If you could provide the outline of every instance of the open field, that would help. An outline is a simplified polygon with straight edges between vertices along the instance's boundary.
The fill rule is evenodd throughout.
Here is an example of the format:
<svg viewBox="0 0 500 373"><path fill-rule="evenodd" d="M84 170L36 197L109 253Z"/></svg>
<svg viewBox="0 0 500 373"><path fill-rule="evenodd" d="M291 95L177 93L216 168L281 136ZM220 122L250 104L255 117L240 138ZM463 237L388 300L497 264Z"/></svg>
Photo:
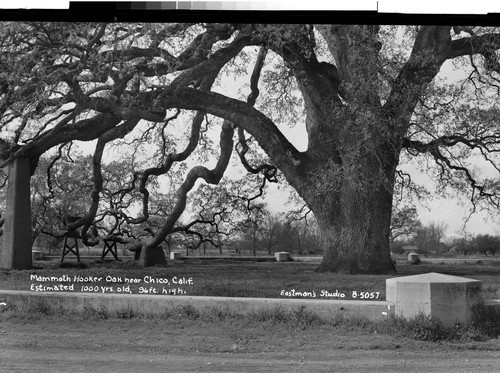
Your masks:
<svg viewBox="0 0 500 373"><path fill-rule="evenodd" d="M12 290L30 290L31 286L50 286L63 283L75 285L73 291L93 291L95 286L103 286L116 288L125 285L129 286L132 293L141 293L141 287L148 290L154 288L160 293L163 288L183 290L180 294L191 295L240 297L294 297L292 290L302 293L301 298L308 298L315 294L317 299L341 299L333 294L344 294L343 299L359 299L359 294L363 293L374 294L369 300L385 300L385 281L390 276L362 275L355 276L327 273L315 273L316 263L302 262L242 262L227 260L192 260L185 262L181 261L169 262L169 266L161 267L136 268L132 261L98 263L90 261L85 262L85 268L70 266L68 262L61 269L59 261L36 261L36 269L19 271L0 271L0 288ZM485 262L477 264L461 264L425 263L420 265L398 264L398 276L403 276L434 272L471 278L481 280L483 284L483 292L488 299L500 299L500 262ZM54 277L59 281L38 281L31 276ZM327 291L329 295L321 297L321 291Z"/></svg>

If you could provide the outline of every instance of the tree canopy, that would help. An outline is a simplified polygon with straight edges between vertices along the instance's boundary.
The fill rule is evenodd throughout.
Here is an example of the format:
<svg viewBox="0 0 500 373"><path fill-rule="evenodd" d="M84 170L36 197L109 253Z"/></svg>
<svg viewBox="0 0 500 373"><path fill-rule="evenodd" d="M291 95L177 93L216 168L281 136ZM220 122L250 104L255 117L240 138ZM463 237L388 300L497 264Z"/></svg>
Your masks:
<svg viewBox="0 0 500 373"><path fill-rule="evenodd" d="M316 216L321 234L324 256L318 270L354 273L394 273L389 250L391 215L395 184L411 186L411 176L399 168L400 163L413 158L435 178L445 193L451 188L467 194L474 206L498 206L499 107L500 67L496 53L500 47L500 30L492 27L350 25L346 24L118 23L5 22L0 31L0 116L2 167L19 158L31 159L33 173L43 153L55 157L73 142L96 140L92 163L88 206L72 227L83 227L84 238L100 211L130 225L141 224L150 219L153 203L164 211L151 236L126 240L132 250L157 246L182 225L179 219L188 203L189 194L201 179L206 184L219 184L235 152L244 167L262 183L285 178ZM104 189L103 165L110 160L102 154L117 144L128 145L130 166L122 169L130 174L125 184L116 183L110 191ZM304 150L286 136L283 127L303 124L307 130ZM154 196L149 192L153 183L163 183L164 194ZM200 155L200 147L216 158L212 165ZM139 208L132 212L123 207L131 197ZM213 144L206 131L219 131L218 144ZM486 173L474 166L480 159L488 169ZM106 194L117 203L102 206Z"/></svg>

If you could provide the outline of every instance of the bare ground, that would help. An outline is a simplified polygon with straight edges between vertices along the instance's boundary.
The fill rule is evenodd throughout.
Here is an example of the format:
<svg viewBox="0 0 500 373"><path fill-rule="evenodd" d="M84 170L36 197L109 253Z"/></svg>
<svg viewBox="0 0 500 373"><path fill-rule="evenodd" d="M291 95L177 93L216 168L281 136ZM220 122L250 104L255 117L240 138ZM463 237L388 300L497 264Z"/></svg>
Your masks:
<svg viewBox="0 0 500 373"><path fill-rule="evenodd" d="M500 339L474 343L436 343L415 341L411 339L370 333L347 328L313 328L297 329L286 325L229 320L209 322L198 320L171 321L134 319L124 320L115 319L93 320L64 317L57 318L48 316L30 317L0 315L0 372L241 372L482 372L500 372Z"/></svg>

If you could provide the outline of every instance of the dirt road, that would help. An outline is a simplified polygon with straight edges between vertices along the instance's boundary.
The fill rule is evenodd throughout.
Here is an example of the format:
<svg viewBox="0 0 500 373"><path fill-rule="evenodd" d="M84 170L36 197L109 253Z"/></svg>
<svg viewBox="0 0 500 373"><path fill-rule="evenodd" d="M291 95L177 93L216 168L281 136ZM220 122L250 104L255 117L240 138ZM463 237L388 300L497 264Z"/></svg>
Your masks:
<svg viewBox="0 0 500 373"><path fill-rule="evenodd" d="M7 317L0 316L0 372L239 372L466 372L500 372L500 340L474 344L431 343L362 332L358 330L343 330L335 328L298 330L282 324L276 325L240 322L236 320L204 323L200 320L171 322L159 320L143 320L137 319L81 320L65 317L59 319L45 316L39 318Z"/></svg>

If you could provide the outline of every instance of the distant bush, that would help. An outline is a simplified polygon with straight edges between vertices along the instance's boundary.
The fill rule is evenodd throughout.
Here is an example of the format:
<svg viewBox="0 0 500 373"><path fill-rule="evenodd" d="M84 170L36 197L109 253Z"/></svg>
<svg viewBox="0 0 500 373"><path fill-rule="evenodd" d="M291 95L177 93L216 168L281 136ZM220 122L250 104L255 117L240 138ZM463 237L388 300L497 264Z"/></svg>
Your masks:
<svg viewBox="0 0 500 373"><path fill-rule="evenodd" d="M473 317L472 324L483 332L484 335L491 338L495 338L500 336L500 307L486 307L482 302L473 308Z"/></svg>
<svg viewBox="0 0 500 373"><path fill-rule="evenodd" d="M435 342L444 341L458 341L462 342L481 341L485 341L500 336L500 311L498 308L486 307L481 303L473 308L473 318L470 323L466 324L458 323L450 327L444 326L433 320L430 316L420 315L411 319L405 319L396 317L377 324L375 328L378 332L391 335L395 335L403 337L409 337L416 340Z"/></svg>

